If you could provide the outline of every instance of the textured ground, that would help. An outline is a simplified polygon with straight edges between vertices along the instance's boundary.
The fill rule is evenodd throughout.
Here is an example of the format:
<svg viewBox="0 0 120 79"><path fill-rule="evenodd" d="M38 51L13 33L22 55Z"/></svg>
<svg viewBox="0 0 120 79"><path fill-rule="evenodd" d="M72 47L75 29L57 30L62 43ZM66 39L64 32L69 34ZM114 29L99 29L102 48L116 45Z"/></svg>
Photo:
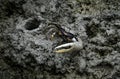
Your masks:
<svg viewBox="0 0 120 79"><path fill-rule="evenodd" d="M120 0L6 0L8 1L1 0L0 3L0 64L0 79L57 79L119 79L120 69ZM49 39L52 29L48 27L48 22L53 22L60 23L62 27L66 29L66 30L75 34L82 39L84 48L78 52L67 53L63 54L52 53L55 46L59 45L59 41L61 41L61 38L57 37L52 40Z"/></svg>

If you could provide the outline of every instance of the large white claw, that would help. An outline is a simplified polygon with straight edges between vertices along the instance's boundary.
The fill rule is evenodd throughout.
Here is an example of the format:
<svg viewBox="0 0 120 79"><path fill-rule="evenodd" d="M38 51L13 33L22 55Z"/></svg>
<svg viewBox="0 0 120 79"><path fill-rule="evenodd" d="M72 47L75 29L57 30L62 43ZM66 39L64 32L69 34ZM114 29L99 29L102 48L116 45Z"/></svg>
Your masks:
<svg viewBox="0 0 120 79"><path fill-rule="evenodd" d="M83 45L81 40L78 40L80 41L68 43L60 45L56 47L55 46L54 52L58 53L62 53L69 52L77 51L83 48Z"/></svg>

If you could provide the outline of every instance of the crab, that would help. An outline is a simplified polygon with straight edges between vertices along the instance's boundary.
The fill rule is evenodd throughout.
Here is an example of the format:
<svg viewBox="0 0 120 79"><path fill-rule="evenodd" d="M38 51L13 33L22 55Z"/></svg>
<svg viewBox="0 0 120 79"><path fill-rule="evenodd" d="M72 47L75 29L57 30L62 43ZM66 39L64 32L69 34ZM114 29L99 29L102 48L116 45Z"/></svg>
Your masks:
<svg viewBox="0 0 120 79"><path fill-rule="evenodd" d="M55 26L58 30L58 32L54 32L51 36L52 38L56 35L54 34L57 34L62 38L64 42L67 42L64 44L62 44L54 48L53 52L58 53L64 53L78 51L82 49L83 47L83 45L82 40L75 35L69 32L65 31L66 30L62 28L60 24L55 23L51 22L53 23L49 23L49 25L55 25Z"/></svg>

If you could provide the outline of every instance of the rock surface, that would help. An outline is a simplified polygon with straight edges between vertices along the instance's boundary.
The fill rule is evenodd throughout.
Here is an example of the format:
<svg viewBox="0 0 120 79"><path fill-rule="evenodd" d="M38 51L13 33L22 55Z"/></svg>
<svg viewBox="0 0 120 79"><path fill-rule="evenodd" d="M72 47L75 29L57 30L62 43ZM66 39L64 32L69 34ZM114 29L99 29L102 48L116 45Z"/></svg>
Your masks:
<svg viewBox="0 0 120 79"><path fill-rule="evenodd" d="M120 69L120 6L120 1L118 0L89 0L6 0L8 1L1 0L0 3L0 64L0 79L57 79L119 79ZM61 42L61 38L57 37L52 40L50 40L51 31L54 31L55 29L48 26L48 22L55 22L60 24L64 28L68 31L77 35L83 40L84 47L81 51L77 52L68 53L62 54L58 54L53 52L54 47L56 47Z"/></svg>

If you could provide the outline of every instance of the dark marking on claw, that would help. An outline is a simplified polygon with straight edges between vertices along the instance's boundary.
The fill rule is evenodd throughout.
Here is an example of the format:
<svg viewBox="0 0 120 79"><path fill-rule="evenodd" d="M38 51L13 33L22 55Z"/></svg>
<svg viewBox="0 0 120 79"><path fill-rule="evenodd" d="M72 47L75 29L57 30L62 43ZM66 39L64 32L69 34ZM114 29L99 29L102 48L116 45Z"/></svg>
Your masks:
<svg viewBox="0 0 120 79"><path fill-rule="evenodd" d="M55 50L67 49L69 49L73 46L68 46L64 47L58 48Z"/></svg>

